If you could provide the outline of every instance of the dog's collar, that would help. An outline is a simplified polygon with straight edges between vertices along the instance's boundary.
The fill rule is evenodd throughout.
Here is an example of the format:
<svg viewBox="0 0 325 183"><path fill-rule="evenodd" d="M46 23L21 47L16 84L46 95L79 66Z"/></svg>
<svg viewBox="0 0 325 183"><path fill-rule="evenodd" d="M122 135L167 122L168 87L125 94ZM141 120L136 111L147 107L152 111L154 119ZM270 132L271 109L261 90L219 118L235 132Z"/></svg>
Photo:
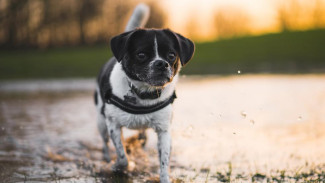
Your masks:
<svg viewBox="0 0 325 183"><path fill-rule="evenodd" d="M176 98L176 95L175 90L173 94L173 95L164 101L158 103L153 105L145 106L137 106L131 103L133 103L128 100L125 95L124 100L121 99L115 95L111 93L107 98L108 101L107 102L114 105L124 111L129 113L136 114L146 114L154 112L159 110L167 106L168 105L173 103L175 98Z"/></svg>
<svg viewBox="0 0 325 183"><path fill-rule="evenodd" d="M135 94L141 99L156 99L160 97L162 92L162 89L158 88L156 90L152 91L147 91L145 92L141 91L137 88L129 81L128 82L128 83L131 89L131 92Z"/></svg>

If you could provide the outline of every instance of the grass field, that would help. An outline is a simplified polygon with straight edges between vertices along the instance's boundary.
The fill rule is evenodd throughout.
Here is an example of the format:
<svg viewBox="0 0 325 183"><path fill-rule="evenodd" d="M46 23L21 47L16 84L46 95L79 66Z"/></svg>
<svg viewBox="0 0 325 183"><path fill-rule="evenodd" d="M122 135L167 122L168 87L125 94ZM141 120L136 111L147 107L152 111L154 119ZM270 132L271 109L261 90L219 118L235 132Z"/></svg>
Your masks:
<svg viewBox="0 0 325 183"><path fill-rule="evenodd" d="M254 73L258 72L277 73L295 73L318 72L325 71L325 54L324 50L325 36L325 30L310 30L312 31L296 32L287 32L275 34L271 34L253 37L246 37L229 40L221 40L216 42L197 44L196 53L190 66L184 69L185 73L192 74L208 73L209 74L226 74L237 73L238 69L243 73Z"/></svg>
<svg viewBox="0 0 325 183"><path fill-rule="evenodd" d="M0 68L0 79L17 79L54 78L77 77L94 77L99 70L103 63L107 61L112 56L108 46L101 46L69 48L56 48L45 50L25 50L21 49L17 50L1 50L0 53L1 57Z"/></svg>
<svg viewBox="0 0 325 183"><path fill-rule="evenodd" d="M259 73L263 72L272 73L298 73L321 72L325 71L325 54L324 50L325 36L325 30L312 30L300 32L289 32L251 37L246 37L207 43L197 43L195 55L190 64L183 69L183 73L188 74L235 74L239 70L243 73ZM112 55L107 45L103 45L69 48L54 48L45 50L29 49L5 50L0 50L0 80L16 79L55 78L78 77L95 77L100 68Z"/></svg>
<svg viewBox="0 0 325 183"><path fill-rule="evenodd" d="M193 73L197 74L201 73L218 74L226 74L237 73L238 69L243 73L254 73L258 72L277 73L294 73L317 72L325 71L325 30L311 30L313 31L297 32L287 32L276 34L271 34L253 37L246 37L229 40L223 40L216 42L197 44L196 53L190 67L189 67L184 71L189 74Z"/></svg>

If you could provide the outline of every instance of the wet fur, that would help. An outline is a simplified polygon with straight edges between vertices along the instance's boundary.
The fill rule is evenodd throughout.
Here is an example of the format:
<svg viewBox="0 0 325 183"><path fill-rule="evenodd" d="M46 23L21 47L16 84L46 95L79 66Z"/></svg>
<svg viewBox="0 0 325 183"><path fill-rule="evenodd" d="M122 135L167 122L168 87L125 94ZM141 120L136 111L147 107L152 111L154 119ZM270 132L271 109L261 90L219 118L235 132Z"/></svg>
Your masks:
<svg viewBox="0 0 325 183"><path fill-rule="evenodd" d="M160 110L146 114L134 114L128 113L113 105L107 102L109 95L113 94L122 99L127 96L136 98L136 105L143 106L152 105L166 100L172 96L178 79L178 75L180 68L188 62L192 56L194 51L194 44L189 40L178 34L166 29L133 29L126 27L129 31L112 38L111 43L111 47L114 57L104 65L97 79L97 86L95 94L95 99L97 110L97 121L98 127L104 142L104 147L103 149L104 157L107 161L111 161L108 151L108 137L110 137L116 149L117 159L112 168L114 172L126 169L128 165L127 157L121 139L121 128L124 127L142 130L147 128L151 128L155 130L158 136L158 148L160 164L160 182L169 182L168 170L171 147L170 124L172 116L172 105L170 104ZM158 89L162 89L160 96L155 99L141 99L135 93L131 91L130 83L142 92L153 91ZM136 57L139 50L146 53L148 58L144 61ZM164 69L158 68L157 62L164 63ZM175 59L173 60L168 56L171 52L175 53ZM131 20L135 20L134 16Z"/></svg>

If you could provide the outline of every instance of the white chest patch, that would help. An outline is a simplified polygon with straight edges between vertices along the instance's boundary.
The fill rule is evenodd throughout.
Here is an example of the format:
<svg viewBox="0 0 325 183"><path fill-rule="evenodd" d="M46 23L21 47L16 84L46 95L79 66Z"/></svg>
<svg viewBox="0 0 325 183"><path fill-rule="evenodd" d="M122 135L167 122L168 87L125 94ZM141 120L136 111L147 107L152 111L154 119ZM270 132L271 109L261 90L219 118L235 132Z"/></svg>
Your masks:
<svg viewBox="0 0 325 183"><path fill-rule="evenodd" d="M172 105L170 104L162 109L148 114L134 114L128 113L113 105L105 103L105 110L104 112L107 119L111 123L118 123L120 126L124 126L128 128L135 129L148 128L152 128L157 131L158 130L168 130L172 115ZM130 92L130 87L128 81L130 81L130 78L128 78L122 68L121 63L116 63L112 71L110 78L110 82L112 89L112 93L118 97L122 99L127 95L130 96L130 95L137 98L137 104L144 106L152 105L158 103L167 99L173 94L175 86L177 81L177 77L170 83L165 87L158 99L140 99L134 94Z"/></svg>
<svg viewBox="0 0 325 183"><path fill-rule="evenodd" d="M132 129L152 128L155 130L166 130L168 129L171 118L172 112L172 107L173 106L169 105L162 109L158 111L152 113L146 114L131 114L124 111L111 104L105 104L105 114L110 121L110 122L114 123L118 123L122 126Z"/></svg>

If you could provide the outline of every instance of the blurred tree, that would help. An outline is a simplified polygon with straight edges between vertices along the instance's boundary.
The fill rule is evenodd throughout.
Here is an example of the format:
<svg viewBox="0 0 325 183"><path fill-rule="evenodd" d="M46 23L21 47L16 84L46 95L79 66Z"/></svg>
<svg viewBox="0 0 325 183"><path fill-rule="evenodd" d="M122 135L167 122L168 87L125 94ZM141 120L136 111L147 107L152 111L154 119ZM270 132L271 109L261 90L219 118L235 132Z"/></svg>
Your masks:
<svg viewBox="0 0 325 183"><path fill-rule="evenodd" d="M90 19L96 17L94 16L98 16L100 12L100 8L102 7L103 1L104 0L79 0L78 4L80 5L78 13L79 18L79 22L80 38L80 42L81 44L85 44L86 43L85 38L86 34L85 33L85 28L84 24Z"/></svg>
<svg viewBox="0 0 325 183"><path fill-rule="evenodd" d="M196 13L194 9L193 12L194 10L193 14L191 14L190 18L187 20L186 27L188 37L190 37L192 39L199 39L200 35L199 25L198 27L197 25L197 21L198 21L196 16L197 12Z"/></svg>
<svg viewBox="0 0 325 183"><path fill-rule="evenodd" d="M250 30L250 18L247 13L243 10L235 7L226 7L222 8L219 8L214 17L214 21L216 29L216 33L218 38L226 38L245 35L249 34Z"/></svg>
<svg viewBox="0 0 325 183"><path fill-rule="evenodd" d="M284 1L279 3L278 12L279 25L281 30L283 31L287 31L292 30L297 22L297 19L299 19L300 13L300 7L299 2L298 2L295 0L290 0L288 1Z"/></svg>
<svg viewBox="0 0 325 183"><path fill-rule="evenodd" d="M314 28L318 29L324 27L325 27L325 5L324 0L323 1L321 0L313 0L315 1L314 8L313 12L312 12Z"/></svg>
<svg viewBox="0 0 325 183"><path fill-rule="evenodd" d="M26 28L26 23L28 19L28 11L26 11L26 6L28 2L29 1L15 0L10 0L12 1L8 1L8 3L5 16L6 18L1 21L5 21L5 27L7 30L5 31L7 35L6 38L7 38L5 41L9 47L17 46L23 44L24 40L29 34L28 28L27 30Z"/></svg>
<svg viewBox="0 0 325 183"><path fill-rule="evenodd" d="M108 17L106 17L111 24L111 29L115 30L116 31L112 32L112 35L115 35L123 32L129 17L128 15L131 15L133 9L130 7L133 7L132 2L127 1L123 0L119 0L115 1L111 1L108 7L110 8L110 13Z"/></svg>
<svg viewBox="0 0 325 183"><path fill-rule="evenodd" d="M279 1L277 9L278 18L278 22L280 30L285 31L297 30L302 29L311 28L315 28L317 29L325 27L325 9L324 5L325 5L324 0L299 0L301 1L293 0L286 1Z"/></svg>
<svg viewBox="0 0 325 183"><path fill-rule="evenodd" d="M0 0L0 47L40 47L44 48L54 46L78 45L103 43L107 43L109 38L124 31L124 27L132 12L134 7L139 3L139 0ZM164 27L166 16L161 8L152 0L147 0L147 4L151 7L151 14L147 27L154 27L159 28Z"/></svg>
<svg viewBox="0 0 325 183"><path fill-rule="evenodd" d="M161 6L155 2L152 1L147 3L147 4L150 8L150 16L148 21L146 27L153 28L164 28L166 23L167 16L165 12L161 9Z"/></svg>

